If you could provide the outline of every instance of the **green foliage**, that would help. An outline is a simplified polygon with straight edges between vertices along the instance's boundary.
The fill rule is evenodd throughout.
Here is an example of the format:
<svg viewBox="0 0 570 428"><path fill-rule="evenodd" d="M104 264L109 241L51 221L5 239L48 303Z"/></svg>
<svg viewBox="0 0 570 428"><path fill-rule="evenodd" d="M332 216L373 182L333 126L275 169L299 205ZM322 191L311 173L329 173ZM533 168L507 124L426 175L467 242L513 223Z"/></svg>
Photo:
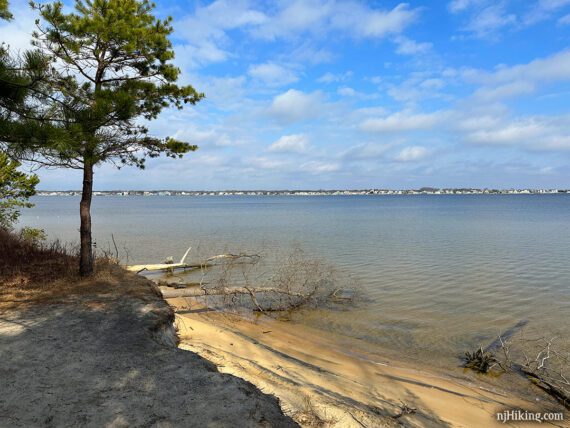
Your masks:
<svg viewBox="0 0 570 428"><path fill-rule="evenodd" d="M39 243L47 240L47 236L44 230L35 228L27 227L23 227L20 232L20 238L25 241L35 245L39 244Z"/></svg>
<svg viewBox="0 0 570 428"><path fill-rule="evenodd" d="M48 71L49 61L45 56L36 51L28 51L19 56L11 56L6 45L0 45L0 141L5 143L19 137L23 133L30 136L29 127L39 125L38 117L34 117L35 108L29 102L30 96L42 89L44 80Z"/></svg>
<svg viewBox="0 0 570 428"><path fill-rule="evenodd" d="M0 19L8 20L12 19L12 16L9 11L8 5L8 1L6 0L0 0Z"/></svg>
<svg viewBox="0 0 570 428"><path fill-rule="evenodd" d="M10 57L6 45L0 44L0 141L4 141L14 133L17 127L21 127L26 125L13 122L11 109L21 109L28 94L28 89L32 87L37 77L37 73L23 73L14 60ZM28 176L16 169L21 165L8 157L6 153L0 151L0 228L11 229L14 223L18 220L21 208L33 206L28 201L29 197L35 194L35 187L39 181L36 175ZM37 62L39 55L27 52L21 62L31 69L45 69L44 64L39 68ZM9 13L7 0L0 0L0 19L10 20L13 16Z"/></svg>
<svg viewBox="0 0 570 428"><path fill-rule="evenodd" d="M0 130L0 140L5 136L7 149L17 158L34 161L51 166L81 168L85 165L93 166L109 160L119 167L128 164L143 168L145 159L163 154L177 158L198 147L172 138L158 138L151 136L141 121L155 119L164 108L173 107L181 109L187 103L194 104L204 97L191 86L180 86L175 83L181 71L170 62L175 55L168 37L172 33L171 18L160 20L152 15L153 4L145 0L77 0L75 4L75 13L65 14L62 2L45 5L30 3L40 14L45 27L38 20L32 43L37 49L34 56L22 59L21 75L26 81L38 82L32 90L26 93L32 101L19 108L11 108L12 115L29 126ZM45 64L46 58L52 58L52 63Z"/></svg>
<svg viewBox="0 0 570 428"><path fill-rule="evenodd" d="M154 6L147 0L76 0L74 13L64 13L64 4L59 1L49 4L29 3L39 14L32 42L36 50L13 60L5 53L0 52L0 105L0 147L17 159L35 162L45 166L84 169L82 200L80 206L81 228L80 274L89 276L93 271L90 206L93 186L93 167L104 162L112 162L118 167L131 164L144 169L145 158L163 155L177 158L198 147L169 137L163 138L152 137L143 123L156 118L164 108L172 107L180 109L186 104L195 104L205 96L189 85L181 86L176 84L181 71L171 63L175 54L168 36L172 33L171 18L160 20L152 14Z"/></svg>
<svg viewBox="0 0 570 428"><path fill-rule="evenodd" d="M39 181L36 175L29 176L17 170L20 165L19 163L11 159L4 153L0 151L0 227L7 229L11 229L14 223L18 220L21 208L34 206L28 202L28 198L35 194L35 187Z"/></svg>

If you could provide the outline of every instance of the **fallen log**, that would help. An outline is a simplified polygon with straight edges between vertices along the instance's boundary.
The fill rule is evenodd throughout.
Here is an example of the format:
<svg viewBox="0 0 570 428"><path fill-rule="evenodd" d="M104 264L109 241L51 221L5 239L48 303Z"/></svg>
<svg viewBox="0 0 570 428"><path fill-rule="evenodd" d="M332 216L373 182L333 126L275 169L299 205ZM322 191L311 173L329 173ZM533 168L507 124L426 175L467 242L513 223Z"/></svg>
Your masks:
<svg viewBox="0 0 570 428"><path fill-rule="evenodd" d="M191 249L190 246L182 258L179 263L159 263L149 264L129 265L125 266L125 269L132 272L139 273L145 271L158 271L163 270L163 271L179 269L200 269L215 266L215 261L222 260L250 259L249 263L256 263L262 256L255 254L222 254L210 257L202 263L196 264L188 264L184 262Z"/></svg>
<svg viewBox="0 0 570 428"><path fill-rule="evenodd" d="M570 395L568 391L570 386L570 382L566 379L562 373L553 372L548 369L546 364L550 357L550 340L545 348L539 352L535 359L530 359L525 356L526 362L523 363L512 360L510 353L511 343L508 342L515 334L528 324L528 320L522 320L507 330L484 349L482 347L480 352L493 358L495 362L499 364L503 370L509 369L532 382L536 386L554 398L566 408L570 410ZM504 357L499 361L496 354L500 352L504 353Z"/></svg>
<svg viewBox="0 0 570 428"><path fill-rule="evenodd" d="M223 295L235 295L240 294L249 295L259 293L272 293L307 299L305 298L311 297L306 294L276 288L264 287L260 288L244 287L227 287L205 288L201 288L197 287L193 288L175 289L167 287L160 287L160 289L164 298L191 297L197 297Z"/></svg>
<svg viewBox="0 0 570 428"><path fill-rule="evenodd" d="M518 365L517 368L530 380L538 387L553 397L567 409L570 410L570 395L562 388L558 386L538 373L523 366Z"/></svg>
<svg viewBox="0 0 570 428"><path fill-rule="evenodd" d="M186 265L185 260L190 251L192 247L190 246L184 254L179 263L169 263L147 264L131 265L125 266L125 269L129 271L139 273L145 271L172 270L183 268L200 267L200 265Z"/></svg>

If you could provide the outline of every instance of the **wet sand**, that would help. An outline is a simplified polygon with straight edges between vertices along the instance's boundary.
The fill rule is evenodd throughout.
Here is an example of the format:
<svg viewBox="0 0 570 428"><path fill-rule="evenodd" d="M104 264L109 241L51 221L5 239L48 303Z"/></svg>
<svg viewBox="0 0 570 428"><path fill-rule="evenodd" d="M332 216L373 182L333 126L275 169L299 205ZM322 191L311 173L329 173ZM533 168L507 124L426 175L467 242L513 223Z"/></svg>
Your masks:
<svg viewBox="0 0 570 428"><path fill-rule="evenodd" d="M348 342L341 344L323 332L304 326L261 317L255 322L233 315L207 310L190 298L169 299L169 303L175 308L178 333L182 341L180 347L195 352L216 364L220 370L248 380L265 392L276 395L280 400L284 411L302 425L310 425L319 419L330 426L355 427L369 426L476 427L506 426L496 421L496 413L507 408L543 411L536 402L517 397L492 385L480 384L469 379L414 369L399 362L393 362L379 357L376 353L368 352L364 345Z"/></svg>

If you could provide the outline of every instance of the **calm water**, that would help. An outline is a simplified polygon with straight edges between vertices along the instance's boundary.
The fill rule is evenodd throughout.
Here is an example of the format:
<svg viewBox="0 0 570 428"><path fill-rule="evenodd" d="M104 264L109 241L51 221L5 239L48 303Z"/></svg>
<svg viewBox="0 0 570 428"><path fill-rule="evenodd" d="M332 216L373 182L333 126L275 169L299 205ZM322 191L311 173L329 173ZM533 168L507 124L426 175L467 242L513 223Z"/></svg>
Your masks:
<svg viewBox="0 0 570 428"><path fill-rule="evenodd" d="M570 195L498 195L431 196L348 197L95 197L93 205L94 235L99 247L107 247L112 233L120 247L127 246L131 263L155 262L170 254L178 259L189 245L236 249L263 247L286 247L296 243L354 276L363 287L364 301L349 310L304 313L303 322L377 344L414 358L419 357L448 363L466 349L488 343L500 332L523 320L529 320L528 329L556 334L564 340L570 336ZM78 241L78 197L44 197L35 199L36 207L23 213L21 224L44 228L50 237L70 241Z"/></svg>

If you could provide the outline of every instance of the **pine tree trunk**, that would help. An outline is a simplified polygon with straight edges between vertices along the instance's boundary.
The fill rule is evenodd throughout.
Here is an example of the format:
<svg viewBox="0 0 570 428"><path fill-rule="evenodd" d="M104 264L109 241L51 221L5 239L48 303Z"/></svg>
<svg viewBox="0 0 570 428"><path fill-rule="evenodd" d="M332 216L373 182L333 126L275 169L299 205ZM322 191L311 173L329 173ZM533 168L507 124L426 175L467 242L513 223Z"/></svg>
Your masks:
<svg viewBox="0 0 570 428"><path fill-rule="evenodd" d="M94 266L91 229L91 216L90 212L92 196L93 182L93 165L85 161L83 171L83 181L82 196L80 204L80 217L81 221L80 226L80 275L84 277L92 275L94 270Z"/></svg>

